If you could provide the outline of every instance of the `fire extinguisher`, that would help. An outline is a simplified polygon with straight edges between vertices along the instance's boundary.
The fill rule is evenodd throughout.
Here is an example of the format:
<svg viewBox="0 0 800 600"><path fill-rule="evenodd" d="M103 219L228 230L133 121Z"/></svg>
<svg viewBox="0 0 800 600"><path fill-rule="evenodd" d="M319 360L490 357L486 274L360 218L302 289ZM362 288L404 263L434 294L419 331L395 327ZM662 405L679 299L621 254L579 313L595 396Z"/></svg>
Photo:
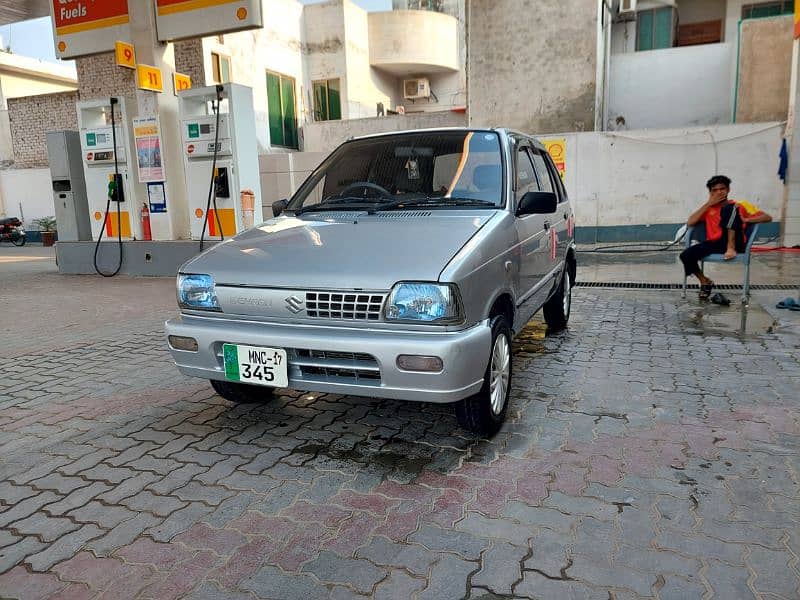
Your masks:
<svg viewBox="0 0 800 600"><path fill-rule="evenodd" d="M144 202L141 211L142 230L143 234L143 240L147 241L151 241L152 239L150 220L150 213L147 204Z"/></svg>

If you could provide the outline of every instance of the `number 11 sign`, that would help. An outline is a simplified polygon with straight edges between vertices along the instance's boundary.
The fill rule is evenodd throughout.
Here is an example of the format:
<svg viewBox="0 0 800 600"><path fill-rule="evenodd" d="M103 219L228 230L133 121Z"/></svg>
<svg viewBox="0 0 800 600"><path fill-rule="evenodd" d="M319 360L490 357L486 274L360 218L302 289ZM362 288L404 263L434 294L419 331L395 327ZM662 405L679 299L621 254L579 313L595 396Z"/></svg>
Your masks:
<svg viewBox="0 0 800 600"><path fill-rule="evenodd" d="M161 70L156 67L147 65L139 64L137 67L137 84L140 90L141 89L158 92L163 92L163 82Z"/></svg>

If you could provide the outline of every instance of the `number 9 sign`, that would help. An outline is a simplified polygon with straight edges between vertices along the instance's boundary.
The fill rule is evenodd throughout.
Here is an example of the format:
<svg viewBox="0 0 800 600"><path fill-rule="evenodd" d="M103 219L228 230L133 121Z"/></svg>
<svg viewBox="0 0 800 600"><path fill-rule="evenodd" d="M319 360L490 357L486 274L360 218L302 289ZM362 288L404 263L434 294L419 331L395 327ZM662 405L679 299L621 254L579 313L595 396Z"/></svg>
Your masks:
<svg viewBox="0 0 800 600"><path fill-rule="evenodd" d="M117 41L115 44L115 49L116 65L124 67L134 69L136 68L136 62L134 46L124 42Z"/></svg>

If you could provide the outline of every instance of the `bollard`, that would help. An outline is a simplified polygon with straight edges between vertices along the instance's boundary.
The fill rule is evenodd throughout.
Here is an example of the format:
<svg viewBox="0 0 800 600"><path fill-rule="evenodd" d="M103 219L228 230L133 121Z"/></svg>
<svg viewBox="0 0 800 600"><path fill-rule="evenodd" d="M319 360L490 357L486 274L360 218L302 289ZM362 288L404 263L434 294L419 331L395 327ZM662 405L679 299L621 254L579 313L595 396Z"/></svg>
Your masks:
<svg viewBox="0 0 800 600"><path fill-rule="evenodd" d="M242 221L243 229L246 230L252 228L254 224L254 209L255 195L253 191L249 189L245 189L240 192L242 215Z"/></svg>

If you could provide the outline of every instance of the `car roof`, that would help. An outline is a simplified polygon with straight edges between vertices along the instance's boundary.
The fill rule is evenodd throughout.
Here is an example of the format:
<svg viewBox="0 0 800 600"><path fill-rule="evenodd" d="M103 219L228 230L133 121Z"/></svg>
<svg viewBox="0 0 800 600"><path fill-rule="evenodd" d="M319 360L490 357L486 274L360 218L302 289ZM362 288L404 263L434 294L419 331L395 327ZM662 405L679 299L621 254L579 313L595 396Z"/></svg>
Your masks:
<svg viewBox="0 0 800 600"><path fill-rule="evenodd" d="M428 128L383 132L350 137L346 141L352 141L397 135L417 133L456 132L495 132L502 136L506 136L521 137L532 141L533 145L538 148L544 150L544 147L534 136L505 128L479 127L439 127L437 128Z"/></svg>

